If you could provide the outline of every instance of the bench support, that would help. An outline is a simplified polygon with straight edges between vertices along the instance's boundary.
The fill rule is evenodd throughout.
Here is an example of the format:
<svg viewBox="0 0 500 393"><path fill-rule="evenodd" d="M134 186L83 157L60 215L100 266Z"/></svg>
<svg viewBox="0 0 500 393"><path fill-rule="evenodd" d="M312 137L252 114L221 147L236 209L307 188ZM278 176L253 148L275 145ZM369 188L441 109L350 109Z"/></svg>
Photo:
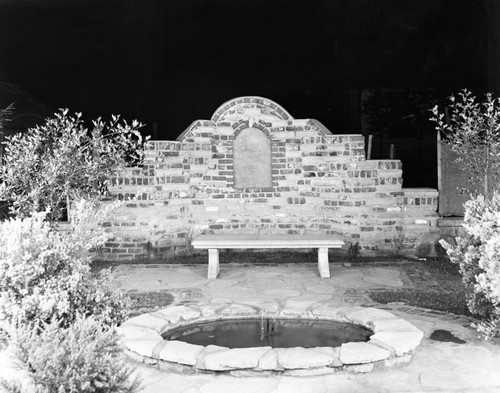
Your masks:
<svg viewBox="0 0 500 393"><path fill-rule="evenodd" d="M208 264L208 279L216 279L218 275L219 271L219 250L217 249L208 249L208 255L209 259Z"/></svg>
<svg viewBox="0 0 500 393"><path fill-rule="evenodd" d="M330 248L341 248L344 244L343 240L327 235L321 235L317 234L313 235L303 234L299 235L277 234L273 235L263 234L215 234L211 235L203 235L193 240L191 244L196 249L208 249L208 273L207 275L209 279L217 279L219 272L219 249L296 249L302 248L309 249L318 249L318 271L321 278L330 278L330 274L328 252Z"/></svg>
<svg viewBox="0 0 500 393"><path fill-rule="evenodd" d="M330 278L329 262L328 255L328 248L326 247L321 247L319 248L318 249L318 268L320 276L320 277L325 278Z"/></svg>

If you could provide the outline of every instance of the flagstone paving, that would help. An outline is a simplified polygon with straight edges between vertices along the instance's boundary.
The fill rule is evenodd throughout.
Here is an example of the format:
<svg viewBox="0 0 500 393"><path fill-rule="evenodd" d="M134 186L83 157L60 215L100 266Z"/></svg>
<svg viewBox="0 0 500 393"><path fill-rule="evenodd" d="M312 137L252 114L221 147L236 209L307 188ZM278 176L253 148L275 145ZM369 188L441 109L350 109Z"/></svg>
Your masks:
<svg viewBox="0 0 500 393"><path fill-rule="evenodd" d="M317 311L355 305L369 306L386 309L398 317L406 320L425 333L424 338L409 364L376 370L368 374L343 373L305 377L277 375L247 377L243 376L200 374L184 374L180 372L167 372L136 363L138 373L142 376L144 393L233 393L295 393L371 392L376 393L399 392L475 392L500 393L500 346L478 339L475 331L470 327L471 319L430 310L421 309L398 303L382 306L371 301L367 292L372 290L412 288L425 288L439 290L439 285L425 269L419 269L418 263L382 263L346 266L339 263L331 263L331 280L318 277L316 263L302 265L290 264L259 266L223 264L217 280L206 280L206 266L200 265L187 266L163 265L120 265L113 270L114 285L126 292L168 291L175 298L171 307L186 305L201 306L216 313L219 307L231 304L275 308L282 308ZM460 339L465 340L465 344L434 341L429 338L435 329L447 330ZM4 356L0 356L0 370L8 364ZM384 325L377 327L383 334Z"/></svg>
<svg viewBox="0 0 500 393"><path fill-rule="evenodd" d="M302 393L357 392L500 392L500 347L478 339L474 330L469 326L472 319L408 306L403 304L377 305L369 298L367 292L371 290L413 288L439 289L439 285L425 269L419 269L417 264L386 263L345 266L339 263L331 264L331 280L318 277L315 263L301 265L289 265L253 266L232 264L222 265L218 280L206 280L206 266L144 265L140 266L121 265L114 270L115 285L125 291L142 292L164 290L171 291L175 298L173 306L183 303L191 292L190 304L200 306L212 305L217 306L234 303L239 305L280 307L300 311L358 305L385 308L395 315L408 321L424 332L424 338L409 364L374 371L369 374L337 374L305 377L276 375L247 377L220 375L169 373L142 365L138 365L138 372L143 376L145 393L167 392L202 393L220 392L257 393L298 392ZM443 329L466 341L465 345L430 340L429 337L435 329Z"/></svg>

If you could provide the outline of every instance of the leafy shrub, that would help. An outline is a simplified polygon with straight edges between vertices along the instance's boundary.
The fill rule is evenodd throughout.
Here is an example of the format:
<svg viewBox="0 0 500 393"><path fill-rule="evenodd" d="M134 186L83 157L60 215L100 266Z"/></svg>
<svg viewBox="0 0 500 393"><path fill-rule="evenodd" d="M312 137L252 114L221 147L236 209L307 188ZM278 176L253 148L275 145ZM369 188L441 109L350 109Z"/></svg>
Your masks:
<svg viewBox="0 0 500 393"><path fill-rule="evenodd" d="M469 182L464 188L471 196L481 192L488 200L500 182L500 102L498 98L494 99L491 93L486 94L484 102L478 102L471 92L464 90L456 96L451 96L449 100L450 116L448 122L444 112L440 112L437 105L432 110L433 116L430 120L437 124L436 129L444 134L443 142L449 145L452 151L457 154L457 162L462 170L468 174Z"/></svg>
<svg viewBox="0 0 500 393"><path fill-rule="evenodd" d="M482 195L465 202L464 228L467 234L466 238L457 238L457 245L452 245L443 240L442 242L452 262L459 264L461 275L468 291L467 299L469 308L472 313L480 316L483 321L475 326L486 338L500 337L500 195L495 193L489 201Z"/></svg>
<svg viewBox="0 0 500 393"><path fill-rule="evenodd" d="M23 383L18 380L5 379L3 376L0 376L0 387L4 390L0 390L4 393L26 393L30 392L34 390L31 386L29 387L23 386Z"/></svg>
<svg viewBox="0 0 500 393"><path fill-rule="evenodd" d="M393 302L403 302L411 306L419 307L451 313L459 315L472 316L466 304L466 297L465 290L457 288L455 291L447 291L439 292L416 289L410 289L373 291L369 293L371 299L379 303L385 304Z"/></svg>
<svg viewBox="0 0 500 393"><path fill-rule="evenodd" d="M56 317L64 327L75 320L77 314L92 315L97 319L108 325L120 323L128 314L128 299L109 289L109 271L94 277L90 270L92 255L89 250L96 249L104 243L110 236L96 223L111 212L118 204L114 203L99 207L89 202L81 201L76 204L75 217L70 231L57 231L46 219L47 212L36 213L25 219L18 218L0 223L0 321L35 322L48 321Z"/></svg>
<svg viewBox="0 0 500 393"><path fill-rule="evenodd" d="M137 376L133 377L133 369L125 365L122 350L118 343L118 335L115 329L110 329L92 317L86 318L78 315L72 324L65 328L60 328L60 322L55 319L41 329L35 324L18 326L14 331L12 343L14 356L18 364L32 379L38 393L54 393L58 392L87 393L132 393L138 391L140 382Z"/></svg>
<svg viewBox="0 0 500 393"><path fill-rule="evenodd" d="M350 261L354 261L358 260L360 256L360 252L361 248L358 241L355 243L351 243L347 251L347 256L349 260Z"/></svg>
<svg viewBox="0 0 500 393"><path fill-rule="evenodd" d="M130 125L126 121L120 122L119 116L113 116L109 123L105 123L100 119L94 120L92 130L85 128L79 112L69 117L67 109L56 113L54 118L47 119L45 124L7 138L5 145L4 165L0 169L0 200L12 201L13 213L22 217L28 216L33 212L50 210L49 218L55 220L61 219L66 202L82 199L98 199L106 193L108 179L128 165L129 161L138 162L143 158L142 138L138 129L143 125L134 120Z"/></svg>

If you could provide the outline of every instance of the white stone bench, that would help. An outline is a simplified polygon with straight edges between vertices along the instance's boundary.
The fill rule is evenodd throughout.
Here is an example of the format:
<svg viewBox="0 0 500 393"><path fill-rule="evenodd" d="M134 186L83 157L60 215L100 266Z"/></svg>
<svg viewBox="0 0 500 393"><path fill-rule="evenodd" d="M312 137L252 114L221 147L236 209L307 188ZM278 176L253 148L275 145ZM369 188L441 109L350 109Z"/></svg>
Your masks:
<svg viewBox="0 0 500 393"><path fill-rule="evenodd" d="M344 245L343 241L332 236L322 235L250 235L202 235L193 240L192 245L195 249L208 249L208 279L215 279L219 272L219 249L263 249L279 248L283 249L296 248L318 248L318 267L319 273L322 278L330 278L328 255L328 248L340 248Z"/></svg>

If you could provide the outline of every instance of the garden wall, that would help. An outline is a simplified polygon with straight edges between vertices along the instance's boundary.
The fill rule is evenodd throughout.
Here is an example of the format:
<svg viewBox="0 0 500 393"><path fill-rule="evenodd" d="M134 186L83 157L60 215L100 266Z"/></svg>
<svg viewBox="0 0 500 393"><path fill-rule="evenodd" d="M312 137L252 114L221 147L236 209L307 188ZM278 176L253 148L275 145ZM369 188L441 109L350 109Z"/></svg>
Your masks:
<svg viewBox="0 0 500 393"><path fill-rule="evenodd" d="M436 230L438 192L433 189L403 189L402 163L398 160L365 160L364 137L360 135L333 135L319 122L313 119L295 119L283 108L270 100L258 97L241 97L222 104L209 121L196 121L174 141L149 141L146 145L144 165L140 168L130 168L111 180L110 191L115 197L127 201L106 225L115 236L103 249L106 259L133 259L149 256L169 255L189 246L191 238L202 233L330 234L342 238L347 245L358 242L364 251L411 250L420 235ZM128 200L136 194L136 200Z"/></svg>

